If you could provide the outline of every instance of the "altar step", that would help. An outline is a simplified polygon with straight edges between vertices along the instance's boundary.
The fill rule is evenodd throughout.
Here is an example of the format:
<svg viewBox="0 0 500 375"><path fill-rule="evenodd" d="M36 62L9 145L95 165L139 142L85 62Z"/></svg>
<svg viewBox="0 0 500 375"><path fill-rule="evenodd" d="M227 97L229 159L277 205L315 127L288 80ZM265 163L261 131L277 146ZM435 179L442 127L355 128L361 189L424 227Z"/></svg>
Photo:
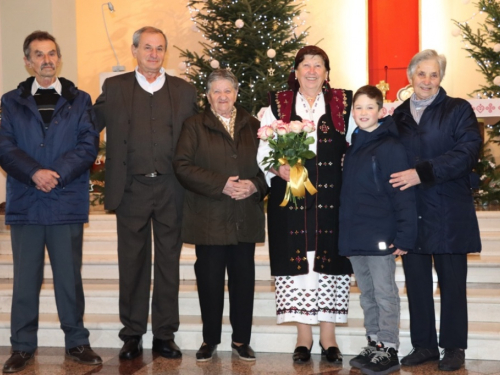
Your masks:
<svg viewBox="0 0 500 375"><path fill-rule="evenodd" d="M118 314L118 279L116 225L116 217L110 214L92 214L85 229L82 270L86 300L85 324L91 333L91 344L95 347L120 347L122 343L117 336L121 326ZM500 211L492 212L478 212L483 246L483 253L469 255L468 288L469 322L469 348L466 355L469 359L497 360L500 349ZM270 270L267 244L259 244L256 249L256 275L257 281L255 299L252 345L257 352L293 352L297 329L291 324L277 325L275 315L274 289ZM184 350L197 350L202 341L201 333L202 329L194 271L195 254L193 245L185 245L182 250L180 264L181 283L180 301L181 327L175 338L177 342ZM9 228L0 224L0 346L9 346L10 313L13 270ZM45 280L40 297L40 310L39 345L44 346L62 346L64 342L56 313L49 261L46 257ZM357 354L365 343L361 309L359 305L359 291L354 286L352 291L348 325L338 325L337 335L343 354ZM409 314L407 300L404 288L404 276L400 260L397 261L396 278L400 286L401 304L401 354L406 354L411 348L408 325ZM228 302L226 293L222 342L218 350L230 350L231 330L228 320ZM318 327L314 327L314 353L319 353ZM150 326L143 342L146 349L151 347L151 331ZM439 311L439 289L435 289L436 310Z"/></svg>
<svg viewBox="0 0 500 375"><path fill-rule="evenodd" d="M276 325L275 317L255 317L253 321L251 345L256 352L293 353L296 337L296 327L292 324ZM500 349L500 342L498 335L500 324L496 323L477 323L471 322L469 326L469 347L466 352L466 359L489 360L498 360L498 353ZM89 315L85 319L85 326L90 332L90 339L92 347L120 348L123 343L117 335L122 326L117 315ZM350 319L346 325L337 325L336 332L337 340L342 351L346 355L358 354L361 348L366 345L365 332L362 319ZM180 318L180 329L176 334L176 343L184 350L197 350L202 342L202 328L200 316L184 316ZM60 347L64 346L64 339L56 314L41 314L38 341L41 346ZM409 320L401 320L400 341L400 352L402 356L412 350L409 335ZM226 316L223 320L221 343L217 349L221 351L230 351L231 331L229 320ZM9 346L9 331L8 314L0 314L0 345ZM319 327L313 326L314 342L312 353L319 354ZM151 328L148 324L148 332L143 337L145 349L150 349L152 341Z"/></svg>
<svg viewBox="0 0 500 375"><path fill-rule="evenodd" d="M468 289L469 321L469 348L467 352L467 359L497 360L500 347L500 290L497 285L491 284L482 286L471 284ZM121 327L118 314L118 286L116 282L103 283L99 280L89 280L85 285L86 305L85 326L90 332L91 345L96 348L103 347L119 348L122 344L117 335ZM277 325L275 315L274 288L270 282L259 282L256 287L251 346L258 352L293 352L297 329L292 324ZM193 282L182 282L180 290L180 328L175 340L183 350L197 350L202 341L202 328L196 287ZM40 306L40 319L38 341L41 346L59 347L64 345L64 340L55 309L52 284L49 280L42 288ZM354 286L352 290L348 324L337 326L337 338L344 354L357 354L365 342L362 320L362 311L359 305L359 290ZM1 282L0 287L0 346L9 346L11 282ZM401 322L400 327L401 353L408 353L411 349L409 329L407 298L401 287ZM219 350L230 351L231 331L228 316L228 297L226 292L222 340ZM148 325L148 332L144 337L144 348L151 348L151 327ZM437 314L439 318L439 289L435 294ZM314 341L318 343L318 327L313 327ZM317 346L312 348L314 353L320 353Z"/></svg>
<svg viewBox="0 0 500 375"><path fill-rule="evenodd" d="M118 280L118 267L116 254L83 254L82 276L84 280L102 279L103 280ZM471 283L500 283L500 256L471 254L468 257L468 272L467 281ZM180 262L180 280L195 280L194 265L196 258L194 254L185 254L182 252ZM271 280L269 261L268 255L257 255L255 257L255 264L256 280L265 281ZM11 254L0 255L0 272L1 278L13 278L13 262ZM399 258L396 262L396 281L404 281L404 273L401 261ZM46 255L46 261L44 269L44 278L52 279L52 272L49 259ZM434 281L438 281L434 271Z"/></svg>
<svg viewBox="0 0 500 375"><path fill-rule="evenodd" d="M468 305L468 311L471 321L500 323L500 285L494 284L470 284L467 291ZM118 315L119 288L117 281L103 283L102 280L88 280L84 286L86 306L86 315L103 314ZM254 301L254 317L275 317L275 300L274 283L267 281L256 282ZM201 315L200 310L197 290L195 281L183 281L180 286L179 297L179 315ZM52 280L45 280L40 295L40 314L56 314L57 310L55 302ZM10 313L12 297L12 282L5 281L0 284L0 313ZM360 292L356 285L351 287L349 318L362 319L363 313L359 303ZM409 319L408 301L403 283L398 283L401 302L401 320ZM435 290L434 296L436 309L436 316L439 321L440 301L440 291L435 283ZM228 293L226 287L225 297L224 316L229 316L229 304Z"/></svg>

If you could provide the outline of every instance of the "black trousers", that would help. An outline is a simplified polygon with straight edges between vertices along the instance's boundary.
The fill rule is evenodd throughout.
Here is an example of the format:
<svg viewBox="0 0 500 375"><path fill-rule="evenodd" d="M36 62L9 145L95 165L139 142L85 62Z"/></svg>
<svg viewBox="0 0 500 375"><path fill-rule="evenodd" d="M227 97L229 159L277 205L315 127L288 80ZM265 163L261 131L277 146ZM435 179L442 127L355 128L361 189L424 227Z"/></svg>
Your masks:
<svg viewBox="0 0 500 375"><path fill-rule="evenodd" d="M175 192L175 181L173 175L161 175L154 178L139 176L128 176L123 199L116 211L118 239L119 283L120 294L119 301L119 310L121 322L124 326L118 334L123 341L132 336L140 336L146 333L149 311L151 283L152 251L152 230L154 239L154 280L151 313L152 330L154 337L163 340L172 339L179 326L178 294L179 290L179 261L182 244L180 236L181 222L181 213L176 200L180 199Z"/></svg>
<svg viewBox="0 0 500 375"><path fill-rule="evenodd" d="M203 326L203 341L211 346L221 343L221 335L224 300L225 271L227 267L230 310L230 322L233 330L232 341L237 343L250 344L254 297L255 275L255 266L254 261L255 243L240 243L236 245L214 246L196 245L196 256L195 269Z"/></svg>
<svg viewBox="0 0 500 375"><path fill-rule="evenodd" d="M422 254L407 254L402 257L405 275L410 314L410 328L412 347L434 348L438 346L442 348L467 348L468 323L466 289L467 271L467 254L442 254L438 255ZM437 339L432 276L433 259L439 282L441 307L439 338L439 345Z"/></svg>
<svg viewBox="0 0 500 375"><path fill-rule="evenodd" d="M37 348L37 336L39 313L39 296L43 278L45 246L49 255L52 269L56 304L61 327L65 335L65 345L66 349L88 344L89 331L84 328L83 319L85 304L81 274L83 233L83 224L47 225L11 225L11 236L14 267L14 278L11 317L11 338L12 350L34 353Z"/></svg>

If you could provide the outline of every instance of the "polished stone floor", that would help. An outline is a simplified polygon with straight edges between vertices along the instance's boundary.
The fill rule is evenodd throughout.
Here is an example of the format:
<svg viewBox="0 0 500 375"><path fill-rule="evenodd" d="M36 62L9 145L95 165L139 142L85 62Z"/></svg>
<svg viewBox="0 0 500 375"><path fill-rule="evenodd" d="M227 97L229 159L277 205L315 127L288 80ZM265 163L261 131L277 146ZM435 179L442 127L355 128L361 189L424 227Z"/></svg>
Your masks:
<svg viewBox="0 0 500 375"><path fill-rule="evenodd" d="M212 362L198 364L194 359L195 351L184 351L182 360L168 360L152 354L151 350L145 349L142 356L131 361L120 361L118 357L119 349L110 349L96 348L96 352L102 357L104 362L102 366L95 367L80 365L72 361L64 359L64 350L60 348L40 348L37 353L35 363L29 366L23 371L16 374L23 375L84 375L96 373L110 375L144 375L151 374L158 375L162 374L181 375L237 375L264 374L275 375L296 374L300 375L311 374L333 375L356 374L362 374L358 369L351 369L348 363L350 356L344 358L345 364L341 366L330 365L318 355L313 355L310 364L302 365L293 365L291 354L257 353L257 361L253 363L245 363L229 352L219 352ZM465 368L449 374L464 375L462 374L475 375L483 374L492 375L500 375L500 361L487 361L467 360ZM393 374L416 375L447 374L437 370L437 363L431 363L416 367L405 368ZM9 357L10 347L0 347L0 360L2 364Z"/></svg>

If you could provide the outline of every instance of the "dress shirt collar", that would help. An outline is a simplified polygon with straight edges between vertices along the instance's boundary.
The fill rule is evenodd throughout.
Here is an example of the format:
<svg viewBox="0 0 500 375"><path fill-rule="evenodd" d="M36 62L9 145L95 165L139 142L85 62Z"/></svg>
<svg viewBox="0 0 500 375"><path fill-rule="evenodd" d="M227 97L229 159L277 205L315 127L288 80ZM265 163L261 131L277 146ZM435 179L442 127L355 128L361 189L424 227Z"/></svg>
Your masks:
<svg viewBox="0 0 500 375"><path fill-rule="evenodd" d="M145 91L150 93L151 95L155 92L160 90L163 86L165 82L166 78L165 73L165 69L162 67L159 72L160 74L153 83L149 83L147 80L145 76L138 71L138 67L136 67L135 70L135 76L139 84Z"/></svg>
<svg viewBox="0 0 500 375"><path fill-rule="evenodd" d="M60 96L62 92L62 86L58 78L56 76L56 79L51 85L47 87L43 87L38 83L36 79L35 78L32 85L31 94L34 96L38 90L39 89L54 89Z"/></svg>

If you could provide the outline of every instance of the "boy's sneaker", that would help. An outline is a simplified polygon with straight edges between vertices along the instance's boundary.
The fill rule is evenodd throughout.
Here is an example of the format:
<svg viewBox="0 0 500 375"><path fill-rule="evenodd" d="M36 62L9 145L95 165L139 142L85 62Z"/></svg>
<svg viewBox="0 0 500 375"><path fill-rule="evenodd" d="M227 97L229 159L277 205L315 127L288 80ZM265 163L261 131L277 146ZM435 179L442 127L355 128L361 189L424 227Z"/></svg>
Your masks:
<svg viewBox="0 0 500 375"><path fill-rule="evenodd" d="M369 363L373 355L376 351L377 350L376 343L375 341L371 341L369 336L368 339L368 346L364 347L360 354L356 356L350 360L349 364L351 367L360 368Z"/></svg>
<svg viewBox="0 0 500 375"><path fill-rule="evenodd" d="M371 361L361 368L361 373L369 375L385 375L400 370L400 365L399 360L397 355L398 351L391 347L384 347L383 343L379 343L381 344L377 344L377 351L372 355Z"/></svg>

